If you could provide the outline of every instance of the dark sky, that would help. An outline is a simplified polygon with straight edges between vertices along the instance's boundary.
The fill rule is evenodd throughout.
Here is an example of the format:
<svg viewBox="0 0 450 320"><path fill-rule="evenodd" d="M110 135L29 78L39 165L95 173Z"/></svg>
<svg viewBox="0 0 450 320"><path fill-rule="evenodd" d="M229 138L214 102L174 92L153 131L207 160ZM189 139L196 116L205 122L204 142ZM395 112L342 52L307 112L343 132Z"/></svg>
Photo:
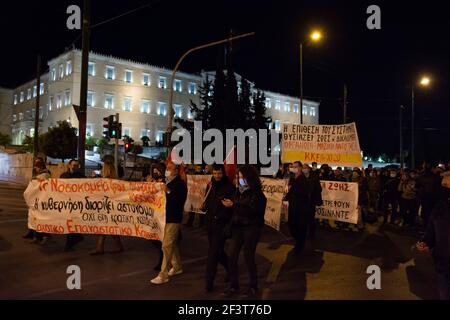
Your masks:
<svg viewBox="0 0 450 320"><path fill-rule="evenodd" d="M320 123L340 123L342 118L341 96L344 81L348 87L348 119L357 123L361 146L366 154L386 153L392 155L398 154L399 126L399 105L405 105L404 122L405 147L409 149L410 141L411 85L424 73L431 75L432 85L428 89L416 89L417 159L450 160L450 23L444 2L378 1L256 1L251 0L173 1L150 1L154 5L93 29L91 35L91 49L97 52L173 68L178 58L191 47L226 37L232 29L235 34L256 31L256 36L242 40L235 44L236 72L253 81L261 88L294 96L299 96L299 44L312 28L319 27L326 37L317 45L304 45L304 95L321 101ZM42 1L20 1L3 2L0 14L2 49L0 86L13 87L33 78L36 67L36 54L40 51L45 61L63 52L79 35L81 31L69 31L66 27L66 8L72 4L83 5L80 0ZM94 0L92 7L92 25L148 3L144 0ZM217 49L207 49L186 59L180 69L190 72L215 68ZM366 28L367 6L377 4L381 9L381 30L370 30ZM79 38L74 45L82 47Z"/></svg>

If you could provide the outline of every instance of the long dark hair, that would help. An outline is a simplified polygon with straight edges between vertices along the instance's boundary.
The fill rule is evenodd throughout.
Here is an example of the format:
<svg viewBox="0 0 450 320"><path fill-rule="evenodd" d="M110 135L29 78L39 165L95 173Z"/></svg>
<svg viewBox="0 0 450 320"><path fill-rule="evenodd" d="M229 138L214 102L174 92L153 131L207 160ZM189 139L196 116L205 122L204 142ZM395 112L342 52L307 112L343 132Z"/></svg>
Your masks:
<svg viewBox="0 0 450 320"><path fill-rule="evenodd" d="M239 168L239 170L243 177L247 182L250 189L257 190L261 190L262 187L261 184L260 178L258 172L255 167L254 167L250 165L245 165Z"/></svg>

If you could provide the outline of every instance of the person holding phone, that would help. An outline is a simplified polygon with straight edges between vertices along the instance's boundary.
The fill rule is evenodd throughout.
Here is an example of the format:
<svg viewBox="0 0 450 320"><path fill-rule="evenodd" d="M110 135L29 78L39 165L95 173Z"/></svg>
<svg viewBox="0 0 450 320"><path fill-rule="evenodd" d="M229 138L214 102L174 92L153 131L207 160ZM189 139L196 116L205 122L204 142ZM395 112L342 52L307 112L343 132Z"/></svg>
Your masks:
<svg viewBox="0 0 450 320"><path fill-rule="evenodd" d="M233 209L231 221L231 232L230 255L229 265L230 283L230 287L222 294L227 297L231 297L239 292L238 260L241 249L243 249L244 257L249 274L250 282L248 290L242 294L241 298L255 298L258 292L257 275L257 271L255 259L257 243L259 242L262 227L264 226L264 217L267 201L262 189L261 182L257 171L253 166L245 165L239 169L239 187L232 199L224 198L221 203L226 207Z"/></svg>

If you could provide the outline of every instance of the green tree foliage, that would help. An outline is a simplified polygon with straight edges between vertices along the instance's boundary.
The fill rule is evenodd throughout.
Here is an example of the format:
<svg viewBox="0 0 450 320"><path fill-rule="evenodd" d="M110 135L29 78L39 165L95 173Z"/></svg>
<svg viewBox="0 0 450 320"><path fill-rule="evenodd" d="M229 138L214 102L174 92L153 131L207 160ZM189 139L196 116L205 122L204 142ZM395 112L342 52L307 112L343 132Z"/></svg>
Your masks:
<svg viewBox="0 0 450 320"><path fill-rule="evenodd" d="M59 121L57 126L49 128L47 132L44 134L43 151L46 156L53 158L60 159L64 162L64 160L76 157L77 153L77 140L76 129L70 126L70 124L66 121Z"/></svg>
<svg viewBox="0 0 450 320"><path fill-rule="evenodd" d="M5 147L11 143L11 137L9 135L0 133L0 146L5 146Z"/></svg>

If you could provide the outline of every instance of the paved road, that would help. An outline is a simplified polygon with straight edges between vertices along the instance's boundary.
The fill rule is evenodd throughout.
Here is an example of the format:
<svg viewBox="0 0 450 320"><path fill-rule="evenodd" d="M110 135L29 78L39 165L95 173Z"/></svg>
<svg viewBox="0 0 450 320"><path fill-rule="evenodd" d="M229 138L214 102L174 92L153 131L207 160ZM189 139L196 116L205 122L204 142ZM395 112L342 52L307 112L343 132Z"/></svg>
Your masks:
<svg viewBox="0 0 450 320"><path fill-rule="evenodd" d="M207 242L204 230L198 227L183 228L183 239L181 247L184 273L173 278L169 283L159 286L151 285L149 280L156 275L152 268L156 261L158 253L150 242L136 238L124 238L126 251L117 255L89 256L87 252L94 247L94 236L87 236L74 252L63 253L64 236L56 236L45 246L30 243L22 237L26 230L26 209L22 196L23 188L13 184L0 182L0 299L194 299L221 299L220 292L227 286L223 281L224 273L220 266L216 291L207 295L202 288L207 248ZM410 248L415 243L417 234L375 224L367 226L365 232L351 232L322 227L317 230L316 240L308 245L308 251L304 256L294 257L288 253L293 247L284 224L281 233L266 227L257 249L258 276L261 290L260 298L265 299L437 299L434 283L434 274L430 257L412 252ZM81 267L82 290L70 290L66 289L67 267L74 264ZM367 290L367 266L375 264L382 268L381 290ZM241 283L244 290L248 279L243 261L241 261ZM111 243L107 241L107 249L111 249Z"/></svg>

